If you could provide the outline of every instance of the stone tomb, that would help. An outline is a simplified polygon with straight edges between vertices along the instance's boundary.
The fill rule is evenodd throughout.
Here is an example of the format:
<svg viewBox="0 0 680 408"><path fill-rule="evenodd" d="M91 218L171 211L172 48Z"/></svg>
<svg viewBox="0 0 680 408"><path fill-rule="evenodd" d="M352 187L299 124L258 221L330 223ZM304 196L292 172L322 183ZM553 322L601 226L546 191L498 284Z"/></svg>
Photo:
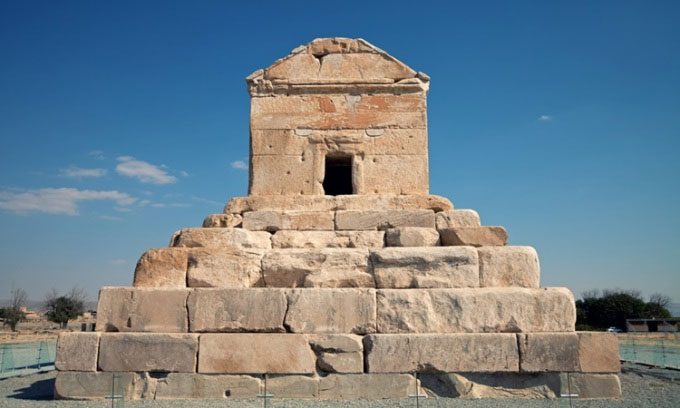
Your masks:
<svg viewBox="0 0 680 408"><path fill-rule="evenodd" d="M246 79L251 97L251 143L249 196L230 199L223 213L206 216L203 227L179 230L171 239L170 247L147 250L137 263L132 287L105 287L100 291L96 333L64 333L58 338L56 396L60 398L104 398L109 392L113 373L119 373L128 398L252 398L262 393L266 374L268 392L279 398L351 399L406 398L417 391L432 396L473 398L490 397L555 398L567 389L583 398L620 397L618 343L612 333L575 333L575 307L572 293L566 288L541 288L538 255L532 247L507 245L507 232L500 226L482 226L476 211L455 209L448 199L428 194L428 169L426 99L430 79L362 39L327 38L315 40Z"/></svg>

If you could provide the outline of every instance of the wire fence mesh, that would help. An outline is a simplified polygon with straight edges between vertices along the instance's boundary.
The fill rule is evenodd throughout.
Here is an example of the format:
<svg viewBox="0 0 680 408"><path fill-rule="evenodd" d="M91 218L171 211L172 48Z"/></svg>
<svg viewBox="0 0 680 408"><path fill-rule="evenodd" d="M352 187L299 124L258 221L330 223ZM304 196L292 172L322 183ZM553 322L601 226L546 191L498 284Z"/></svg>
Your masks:
<svg viewBox="0 0 680 408"><path fill-rule="evenodd" d="M676 335L655 336L628 334L619 336L620 354L621 360L643 364L663 368L667 368L680 369L680 338Z"/></svg>
<svg viewBox="0 0 680 408"><path fill-rule="evenodd" d="M37 371L53 369L56 352L56 341L46 340L42 341L19 343L10 343L0 344L0 378L23 374Z"/></svg>

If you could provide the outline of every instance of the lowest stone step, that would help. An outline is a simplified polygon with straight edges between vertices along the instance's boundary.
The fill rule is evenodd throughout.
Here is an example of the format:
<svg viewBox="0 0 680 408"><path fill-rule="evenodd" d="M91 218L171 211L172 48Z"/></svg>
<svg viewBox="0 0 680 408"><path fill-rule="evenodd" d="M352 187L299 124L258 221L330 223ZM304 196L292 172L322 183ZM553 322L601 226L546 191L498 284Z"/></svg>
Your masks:
<svg viewBox="0 0 680 408"><path fill-rule="evenodd" d="M153 289L108 287L101 290L97 313L98 317L97 330L113 332L274 332L309 333L462 333L569 332L574 330L575 312L573 296L569 290L562 288L533 289L519 288L435 289L384 289L354 288L330 289L319 288L293 289L263 288L231 289Z"/></svg>

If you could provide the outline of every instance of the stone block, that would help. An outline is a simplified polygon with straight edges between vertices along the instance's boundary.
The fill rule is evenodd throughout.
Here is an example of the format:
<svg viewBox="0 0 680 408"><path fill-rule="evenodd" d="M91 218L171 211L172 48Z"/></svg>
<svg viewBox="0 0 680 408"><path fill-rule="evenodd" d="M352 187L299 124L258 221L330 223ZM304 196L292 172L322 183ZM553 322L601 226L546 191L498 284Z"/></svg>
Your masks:
<svg viewBox="0 0 680 408"><path fill-rule="evenodd" d="M203 220L202 226L206 228L229 228L240 227L242 223L242 216L239 214L210 214Z"/></svg>
<svg viewBox="0 0 680 408"><path fill-rule="evenodd" d="M327 400L349 400L362 399L366 400L387 399L405 399L416 392L416 380L414 376L409 374L330 374L320 379L319 388L319 398Z"/></svg>
<svg viewBox="0 0 680 408"><path fill-rule="evenodd" d="M56 355L55 366L58 371L97 371L97 358L98 354L100 333L94 332L61 332L59 335L56 348Z"/></svg>
<svg viewBox="0 0 680 408"><path fill-rule="evenodd" d="M178 231L173 240L172 246L177 247L187 247L192 248L196 247L217 248L248 249L271 249L271 233L260 231L251 231L239 228L190 228Z"/></svg>
<svg viewBox="0 0 680 408"><path fill-rule="evenodd" d="M174 399L213 399L236 398L234 399L256 398L261 392L261 385L262 381L258 378L245 375L210 375L191 373L170 373L166 377L157 380L155 391L155 399L159 400Z"/></svg>
<svg viewBox="0 0 680 408"><path fill-rule="evenodd" d="M416 227L389 228L385 233L385 242L387 246L394 247L418 247L439 246L439 234L436 229Z"/></svg>
<svg viewBox="0 0 680 408"><path fill-rule="evenodd" d="M472 289L377 289L377 323L378 333L473 333L516 332L570 332L574 330L576 314L573 296L567 288L532 289L520 288L475 288Z"/></svg>
<svg viewBox="0 0 680 408"><path fill-rule="evenodd" d="M375 333L376 311L374 289L353 288L351 289L294 289L289 292L288 309L284 324L292 333L305 333L324 334L328 333L339 334L351 333L358 334Z"/></svg>
<svg viewBox="0 0 680 408"><path fill-rule="evenodd" d="M251 181L249 194L256 195L275 195L280 194L289 195L314 194L318 187L319 181L315 178L314 159L311 151L301 155L288 156L280 155L273 161L270 155L259 156L257 155L251 156L250 162L251 168ZM247 227L244 220L243 226L247 229L253 229Z"/></svg>
<svg viewBox="0 0 680 408"><path fill-rule="evenodd" d="M252 211L244 213L243 218L243 228L250 230L265 231L274 232L280 230L334 230L334 216L333 212L327 211Z"/></svg>
<svg viewBox="0 0 680 408"><path fill-rule="evenodd" d="M325 248L323 249L284 249L268 251L262 261L262 268L265 283L267 287L325 287L329 288L342 287L374 287L375 283L368 265L368 251L363 249Z"/></svg>
<svg viewBox="0 0 680 408"><path fill-rule="evenodd" d="M521 358L521 370L525 372L573 372L579 370L579 340L576 333L533 333L525 334L517 334Z"/></svg>
<svg viewBox="0 0 680 408"><path fill-rule="evenodd" d="M298 195L294 196L276 194L278 195L253 195L242 197L232 197L225 206L224 212L238 214L251 211L271 210L276 211L322 211L379 209L386 210L402 210L429 209L436 212L454 209L450 200L445 197L435 195L419 194L406 195L388 194L354 195L327 196L319 195Z"/></svg>
<svg viewBox="0 0 680 408"><path fill-rule="evenodd" d="M279 230L272 237L272 246L275 248L308 248L312 249L325 248L381 248L384 244L384 232L380 231L305 231Z"/></svg>
<svg viewBox="0 0 680 408"><path fill-rule="evenodd" d="M91 372L61 371L57 373L54 386L55 388L55 399L77 399L82 400L97 399L101 399L111 395L112 383L114 374L118 375L117 380L121 384L119 389L123 390L127 399L139 399L148 384L140 374L132 372L115 373L109 372Z"/></svg>
<svg viewBox="0 0 680 408"><path fill-rule="evenodd" d="M481 225L479 214L475 211L470 209L458 209L454 210L447 210L436 213L436 228L440 230L448 228L469 227L480 227Z"/></svg>
<svg viewBox="0 0 680 408"><path fill-rule="evenodd" d="M364 361L362 339L360 336L352 335L310 335L310 344L317 356L317 367L320 371L332 373L363 373L364 367Z"/></svg>
<svg viewBox="0 0 680 408"><path fill-rule="evenodd" d="M198 366L198 372L203 373L218 374L222 373L253 374L312 374L315 370L315 356L304 335L288 334L263 334L241 333L230 333L228 334L202 334L200 338L200 350Z"/></svg>
<svg viewBox="0 0 680 408"><path fill-rule="evenodd" d="M578 332L579 346L579 364L581 372L594 373L616 373L620 371L620 364L619 343L618 339L614 333L598 332Z"/></svg>
<svg viewBox="0 0 680 408"><path fill-rule="evenodd" d="M249 250L205 248L197 248L189 251L187 277L187 287L196 287L239 288L264 286L261 267L262 251L253 249Z"/></svg>
<svg viewBox="0 0 680 408"><path fill-rule="evenodd" d="M506 230L502 227L493 226L489 227L467 227L445 228L439 230L442 245L450 246L459 245L482 246L501 246L506 244L508 238Z"/></svg>
<svg viewBox="0 0 680 408"><path fill-rule="evenodd" d="M319 379L316 377L300 375L273 375L268 378L267 383L267 393L272 395L276 398L285 398L306 399L317 398L319 389Z"/></svg>
<svg viewBox="0 0 680 408"><path fill-rule="evenodd" d="M390 228L403 227L415 227L434 228L434 212L431 210L341 210L336 212L335 223L337 230L385 230Z"/></svg>
<svg viewBox="0 0 680 408"><path fill-rule="evenodd" d="M448 287L479 287L479 270L477 252L473 247L422 247L420 248L387 248L371 251L371 261L376 282L377 288L425 288Z"/></svg>
<svg viewBox="0 0 680 408"><path fill-rule="evenodd" d="M251 115L250 126L252 130L273 129L355 129L378 128L410 128L426 129L425 97L415 94L392 95L386 94L376 94L349 98L345 95L298 95L255 98L251 98Z"/></svg>
<svg viewBox="0 0 680 408"><path fill-rule="evenodd" d="M188 331L188 321L186 309L186 302L189 291L185 289L166 289L111 287L103 287L100 291L97 312L97 331L114 332L152 332L179 333Z"/></svg>
<svg viewBox="0 0 680 408"><path fill-rule="evenodd" d="M105 333L101 335L98 366L101 371L123 372L128 371L145 372L195 372L198 349L198 335L191 334L141 333Z"/></svg>
<svg viewBox="0 0 680 408"><path fill-rule="evenodd" d="M541 373L537 374L517 373L426 373L419 376L423 388L427 390L428 394L441 398L458 398L465 399L498 398L546 399L554 399L559 397L561 384L560 375L555 373Z"/></svg>
<svg viewBox="0 0 680 408"><path fill-rule="evenodd" d="M286 332L283 324L287 306L287 299L285 291L280 289L248 288L250 289L196 289L190 294L187 302L190 330L194 332Z"/></svg>
<svg viewBox="0 0 680 408"><path fill-rule="evenodd" d="M136 287L153 287L182 288L186 287L187 259L187 253L185 249L179 248L161 248L147 250L141 257L136 266L133 285Z"/></svg>
<svg viewBox="0 0 680 408"><path fill-rule="evenodd" d="M563 393L568 393L577 394L579 399L621 398L621 386L619 377L615 374L601 374L571 373L568 380L564 380L562 386Z"/></svg>
<svg viewBox="0 0 680 408"><path fill-rule="evenodd" d="M361 164L361 172L362 188L358 192L362 194L427 194L429 185L428 160L428 155L365 155ZM434 219L431 227L434 228Z"/></svg>
<svg viewBox="0 0 680 408"><path fill-rule="evenodd" d="M517 287L538 288L540 285L540 268L538 255L534 248L526 246L491 246L489 247L479 247L480 286L485 287L506 287L510 286Z"/></svg>
<svg viewBox="0 0 680 408"><path fill-rule="evenodd" d="M367 373L434 372L517 372L519 368L519 355L515 334L496 333L474 334L386 334L368 335L364 339Z"/></svg>

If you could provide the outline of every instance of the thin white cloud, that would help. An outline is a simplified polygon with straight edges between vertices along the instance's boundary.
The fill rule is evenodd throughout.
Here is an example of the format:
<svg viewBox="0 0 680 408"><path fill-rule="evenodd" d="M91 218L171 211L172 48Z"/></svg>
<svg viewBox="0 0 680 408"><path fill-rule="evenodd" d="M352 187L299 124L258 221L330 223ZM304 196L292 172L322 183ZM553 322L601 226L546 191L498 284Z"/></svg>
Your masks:
<svg viewBox="0 0 680 408"><path fill-rule="evenodd" d="M6 210L19 214L25 214L37 212L52 214L78 215L78 204L82 201L109 200L114 201L117 205L122 207L130 205L137 200L124 192L112 191L80 190L73 188L45 188L18 192L5 190L0 192L0 209Z"/></svg>
<svg viewBox="0 0 680 408"><path fill-rule="evenodd" d="M542 115L537 119L540 121L551 121L553 119L552 116L548 115Z"/></svg>
<svg viewBox="0 0 680 408"><path fill-rule="evenodd" d="M239 170L248 170L248 164L243 160L236 160L238 161L231 162L230 165L233 168Z"/></svg>
<svg viewBox="0 0 680 408"><path fill-rule="evenodd" d="M88 156L90 156L98 160L103 160L105 159L104 152L101 150L93 150L89 152L88 151Z"/></svg>
<svg viewBox="0 0 680 408"><path fill-rule="evenodd" d="M135 178L144 183L159 184L171 184L176 182L177 178L169 174L159 166L154 165L134 158L130 156L122 156L117 158L120 163L116 166L116 171L123 176Z"/></svg>
<svg viewBox="0 0 680 408"><path fill-rule="evenodd" d="M188 177L189 175L189 173L185 171L181 171L179 172L180 176L184 177Z"/></svg>
<svg viewBox="0 0 680 408"><path fill-rule="evenodd" d="M82 168L75 166L70 166L69 168L60 170L60 175L66 177L76 178L93 177L102 177L107 174L107 170L100 168Z"/></svg>

